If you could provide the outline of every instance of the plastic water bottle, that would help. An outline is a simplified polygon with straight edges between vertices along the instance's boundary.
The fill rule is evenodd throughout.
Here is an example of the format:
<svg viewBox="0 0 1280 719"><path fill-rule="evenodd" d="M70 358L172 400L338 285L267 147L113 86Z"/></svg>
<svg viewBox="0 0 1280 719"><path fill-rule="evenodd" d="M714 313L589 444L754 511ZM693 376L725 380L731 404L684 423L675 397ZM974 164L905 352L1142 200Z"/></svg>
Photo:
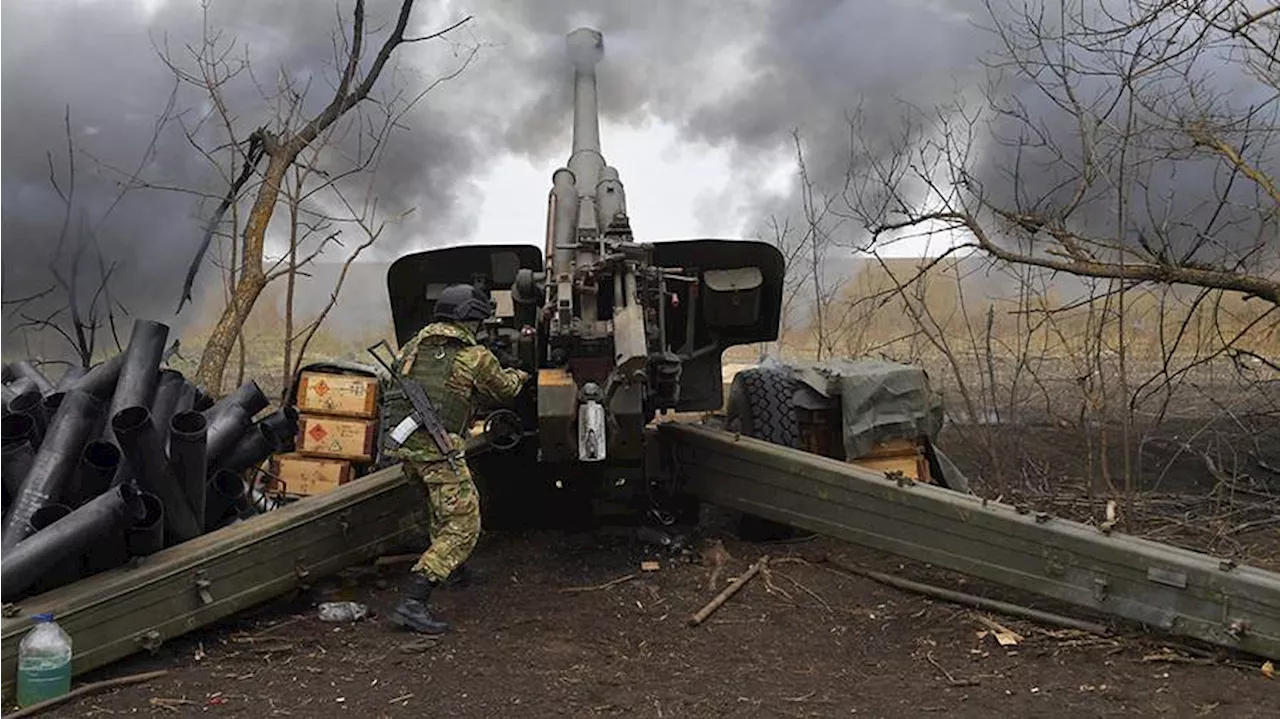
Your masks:
<svg viewBox="0 0 1280 719"><path fill-rule="evenodd" d="M346 602L326 602L319 605L318 610L319 618L326 622L346 622L357 621L368 615L368 607L363 604L348 601Z"/></svg>
<svg viewBox="0 0 1280 719"><path fill-rule="evenodd" d="M19 706L26 707L70 692L71 677L72 639L54 620L54 614L47 613L34 616L36 624L22 639L19 648L16 695Z"/></svg>

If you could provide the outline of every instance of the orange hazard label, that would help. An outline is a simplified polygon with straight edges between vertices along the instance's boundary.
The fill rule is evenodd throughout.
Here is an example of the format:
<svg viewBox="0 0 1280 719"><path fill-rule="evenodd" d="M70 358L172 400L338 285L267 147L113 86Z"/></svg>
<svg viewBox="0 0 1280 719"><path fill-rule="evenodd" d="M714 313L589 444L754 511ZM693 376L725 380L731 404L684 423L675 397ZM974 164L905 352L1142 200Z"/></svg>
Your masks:
<svg viewBox="0 0 1280 719"><path fill-rule="evenodd" d="M313 389L316 394L322 397L328 392L330 388L324 380L322 380L317 384L315 385Z"/></svg>
<svg viewBox="0 0 1280 719"><path fill-rule="evenodd" d="M316 424L307 432L314 441L319 442L323 440L328 434L322 425Z"/></svg>

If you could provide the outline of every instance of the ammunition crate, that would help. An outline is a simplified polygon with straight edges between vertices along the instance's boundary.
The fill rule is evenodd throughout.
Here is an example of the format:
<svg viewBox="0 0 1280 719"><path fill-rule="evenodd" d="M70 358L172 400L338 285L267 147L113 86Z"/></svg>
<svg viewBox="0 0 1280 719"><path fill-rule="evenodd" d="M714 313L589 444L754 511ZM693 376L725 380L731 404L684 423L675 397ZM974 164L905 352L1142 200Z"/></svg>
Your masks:
<svg viewBox="0 0 1280 719"><path fill-rule="evenodd" d="M350 374L340 374L303 371L300 376L296 392L296 407L303 414L355 417L365 419L376 419L378 410L378 380L373 377Z"/></svg>
<svg viewBox="0 0 1280 719"><path fill-rule="evenodd" d="M299 428L295 451L303 456L350 460L363 463L372 461L378 432L378 421L372 420L306 414L299 416Z"/></svg>
<svg viewBox="0 0 1280 719"><path fill-rule="evenodd" d="M280 454L272 458L272 474L283 485L279 487L287 495L310 496L325 493L353 479L354 469L351 461L308 456L297 453Z"/></svg>

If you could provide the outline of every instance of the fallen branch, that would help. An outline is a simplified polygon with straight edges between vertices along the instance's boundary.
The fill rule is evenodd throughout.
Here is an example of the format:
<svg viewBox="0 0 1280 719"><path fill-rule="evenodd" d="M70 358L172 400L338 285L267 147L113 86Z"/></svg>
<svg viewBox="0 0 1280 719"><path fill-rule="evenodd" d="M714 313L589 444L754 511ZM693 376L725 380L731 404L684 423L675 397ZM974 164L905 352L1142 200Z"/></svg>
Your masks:
<svg viewBox="0 0 1280 719"><path fill-rule="evenodd" d="M38 703L25 708L13 714L9 715L12 719L33 716L45 710L83 696L99 692L108 689L142 683L169 674L168 670L159 670L100 681L84 685L67 693Z"/></svg>
<svg viewBox="0 0 1280 719"><path fill-rule="evenodd" d="M823 560L846 572L866 577L893 587L947 601L1006 614L1066 628L1076 629L1100 636L1109 636L1109 630L1103 625L987 598L913 581L855 566L837 558L827 557Z"/></svg>
<svg viewBox="0 0 1280 719"><path fill-rule="evenodd" d="M766 566L769 559L768 555L764 555L745 572L731 583L715 597L689 619L689 626L696 626L700 624L736 593L741 590L743 586Z"/></svg>
<svg viewBox="0 0 1280 719"><path fill-rule="evenodd" d="M598 585L561 588L561 592L571 593L603 590L636 578L640 575L632 573Z"/></svg>
<svg viewBox="0 0 1280 719"><path fill-rule="evenodd" d="M931 653L926 653L926 659L943 674L951 686L956 687L979 686L980 682L976 680L962 679L958 680L939 663L933 657Z"/></svg>

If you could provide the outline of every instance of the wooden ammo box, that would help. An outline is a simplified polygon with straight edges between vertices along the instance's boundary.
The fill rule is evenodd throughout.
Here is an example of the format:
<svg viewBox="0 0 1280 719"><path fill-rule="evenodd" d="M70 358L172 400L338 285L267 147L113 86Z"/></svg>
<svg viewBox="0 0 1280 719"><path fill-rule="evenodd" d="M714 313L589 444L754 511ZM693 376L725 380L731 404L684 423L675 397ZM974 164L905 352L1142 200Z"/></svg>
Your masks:
<svg viewBox="0 0 1280 719"><path fill-rule="evenodd" d="M377 421L360 419L304 414L299 417L299 429L295 452L307 456L351 460L357 462L370 462L373 458L377 434Z"/></svg>
<svg viewBox="0 0 1280 719"><path fill-rule="evenodd" d="M311 371L302 371L296 390L296 406L300 413L353 417L371 419L377 418L378 381L375 377L347 374L326 373Z"/></svg>
<svg viewBox="0 0 1280 719"><path fill-rule="evenodd" d="M272 458L272 474L284 485L278 489L289 495L308 496L322 494L350 481L354 475L354 469L350 460L345 460L306 456L298 453L279 454Z"/></svg>
<svg viewBox="0 0 1280 719"><path fill-rule="evenodd" d="M917 440L897 439L876 445L870 454L850 460L851 463L878 472L902 472L907 478L924 483L935 483L930 473L929 464L922 441Z"/></svg>

